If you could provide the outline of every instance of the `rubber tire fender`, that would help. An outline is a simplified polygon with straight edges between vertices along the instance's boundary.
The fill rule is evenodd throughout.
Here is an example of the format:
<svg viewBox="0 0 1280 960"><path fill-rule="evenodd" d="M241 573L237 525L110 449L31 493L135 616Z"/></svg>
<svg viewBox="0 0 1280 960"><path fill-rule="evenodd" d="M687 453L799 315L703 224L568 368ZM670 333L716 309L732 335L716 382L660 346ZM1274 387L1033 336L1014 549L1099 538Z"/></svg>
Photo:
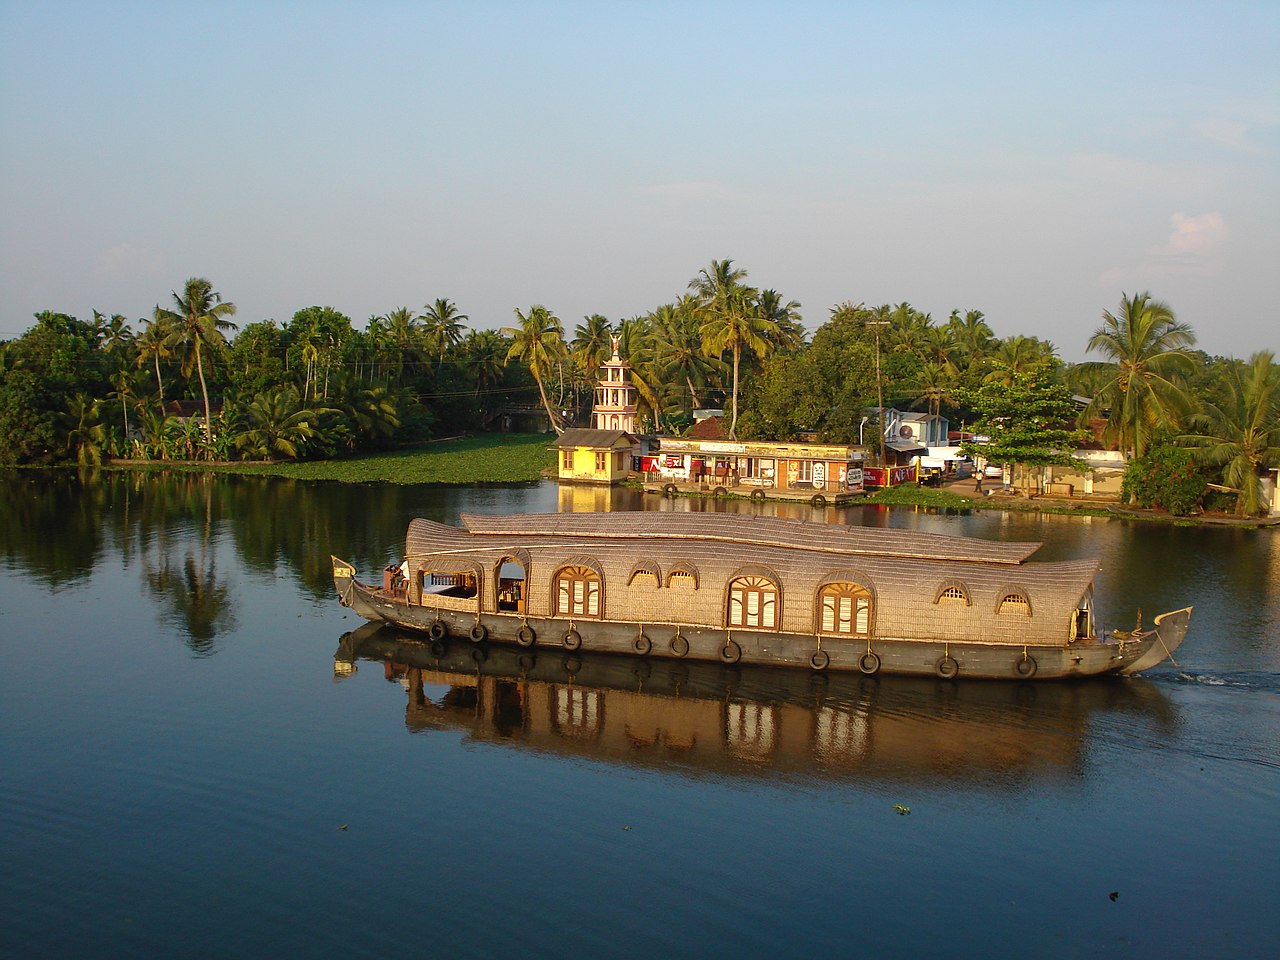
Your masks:
<svg viewBox="0 0 1280 960"><path fill-rule="evenodd" d="M827 500L823 494L816 494L811 497L810 502L811 505L816 508L824 508L827 504Z"/></svg>
<svg viewBox="0 0 1280 960"><path fill-rule="evenodd" d="M739 644L735 641L729 640L720 650L720 657L721 661L727 664L736 664L741 660L742 654L742 650Z"/></svg>
<svg viewBox="0 0 1280 960"><path fill-rule="evenodd" d="M677 495L678 489L674 483L668 483L663 488L663 495L667 497L673 497Z"/></svg>
<svg viewBox="0 0 1280 960"><path fill-rule="evenodd" d="M935 671L938 677L944 679L953 679L959 674L959 665L957 661L948 655L946 655L938 660L935 666Z"/></svg>
<svg viewBox="0 0 1280 960"><path fill-rule="evenodd" d="M474 643L480 643L487 639L488 635L488 631L484 624L478 622L471 627L469 634L469 638Z"/></svg>
<svg viewBox="0 0 1280 960"><path fill-rule="evenodd" d="M428 634L432 641L441 641L447 636L448 630L445 624L442 620L436 620L428 627Z"/></svg>
<svg viewBox="0 0 1280 960"><path fill-rule="evenodd" d="M652 651L652 642L648 636L642 633L637 636L633 642L632 647L634 653L641 656L646 656Z"/></svg>
<svg viewBox="0 0 1280 960"><path fill-rule="evenodd" d="M810 656L810 664L813 670L821 672L826 669L830 663L830 656L826 651L818 650Z"/></svg>
<svg viewBox="0 0 1280 960"><path fill-rule="evenodd" d="M569 650L575 651L581 648L582 644L582 638L580 634L576 629L571 628L563 634L561 639L562 645Z"/></svg>
<svg viewBox="0 0 1280 960"><path fill-rule="evenodd" d="M750 498L752 501L763 502L766 498L764 491L761 489L754 489L750 494Z"/></svg>
<svg viewBox="0 0 1280 960"><path fill-rule="evenodd" d="M1029 679L1035 676L1038 666L1036 660L1028 655L1014 663L1014 673L1021 678L1025 679Z"/></svg>
<svg viewBox="0 0 1280 960"><path fill-rule="evenodd" d="M536 631L526 623L519 628L516 639L518 644L523 647L532 647L536 641Z"/></svg>
<svg viewBox="0 0 1280 960"><path fill-rule="evenodd" d="M728 492L724 486L720 485L715 487L713 490L713 497L717 499L721 499L727 496Z"/></svg>
<svg viewBox="0 0 1280 960"><path fill-rule="evenodd" d="M673 636L669 644L672 652L676 657L682 658L688 655L690 648L688 639L678 634Z"/></svg>
<svg viewBox="0 0 1280 960"><path fill-rule="evenodd" d="M881 667L881 658L873 652L868 651L859 658L858 665L859 669L863 674L872 675L877 674Z"/></svg>

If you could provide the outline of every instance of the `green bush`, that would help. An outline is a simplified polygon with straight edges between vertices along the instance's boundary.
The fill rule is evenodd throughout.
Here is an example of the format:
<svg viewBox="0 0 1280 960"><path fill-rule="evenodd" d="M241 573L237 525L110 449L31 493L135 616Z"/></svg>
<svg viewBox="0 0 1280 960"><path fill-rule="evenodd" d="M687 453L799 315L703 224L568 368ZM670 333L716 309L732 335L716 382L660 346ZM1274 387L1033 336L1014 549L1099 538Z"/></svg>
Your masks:
<svg viewBox="0 0 1280 960"><path fill-rule="evenodd" d="M1201 502L1207 489L1206 477L1195 461L1191 450L1164 444L1152 448L1141 457L1131 460L1126 470L1122 486L1122 499L1144 508L1162 509L1174 515L1183 516L1192 513Z"/></svg>

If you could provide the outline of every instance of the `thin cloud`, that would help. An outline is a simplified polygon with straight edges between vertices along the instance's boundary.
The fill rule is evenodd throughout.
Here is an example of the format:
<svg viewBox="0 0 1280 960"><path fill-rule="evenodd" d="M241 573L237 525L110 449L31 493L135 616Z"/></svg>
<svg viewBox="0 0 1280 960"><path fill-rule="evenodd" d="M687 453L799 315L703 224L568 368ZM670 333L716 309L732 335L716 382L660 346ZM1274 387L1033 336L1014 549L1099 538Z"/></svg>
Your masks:
<svg viewBox="0 0 1280 960"><path fill-rule="evenodd" d="M1171 218L1173 229L1166 242L1150 251L1157 257L1178 259L1203 258L1211 254L1226 238L1226 225L1220 213L1212 212L1192 217L1178 211Z"/></svg>
<svg viewBox="0 0 1280 960"><path fill-rule="evenodd" d="M162 258L157 254L122 243L114 246L100 253L96 259L93 272L94 279L106 281L129 280L157 276L162 266Z"/></svg>

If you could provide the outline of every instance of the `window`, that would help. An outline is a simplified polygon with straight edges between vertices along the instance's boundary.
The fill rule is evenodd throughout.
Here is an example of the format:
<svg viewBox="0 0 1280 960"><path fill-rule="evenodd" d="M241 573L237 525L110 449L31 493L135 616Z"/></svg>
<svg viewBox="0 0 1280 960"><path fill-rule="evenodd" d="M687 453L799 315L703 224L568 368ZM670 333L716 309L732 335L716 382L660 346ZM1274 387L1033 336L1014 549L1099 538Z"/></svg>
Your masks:
<svg viewBox="0 0 1280 960"><path fill-rule="evenodd" d="M580 566L572 566L561 569L556 575L556 613L562 616L588 616L595 617L600 615L600 604L601 584L599 575L591 568Z"/></svg>
<svg viewBox="0 0 1280 960"><path fill-rule="evenodd" d="M958 584L952 583L945 585L936 598L935 603L939 605L948 605L969 606L969 599L966 590Z"/></svg>
<svg viewBox="0 0 1280 960"><path fill-rule="evenodd" d="M858 584L850 582L838 582L825 585L819 591L820 632L828 634L836 634L852 636L866 636L870 634L873 604L870 591Z"/></svg>
<svg viewBox="0 0 1280 960"><path fill-rule="evenodd" d="M813 480L812 461L804 460L798 460L797 483L811 483Z"/></svg>
<svg viewBox="0 0 1280 960"><path fill-rule="evenodd" d="M729 585L728 627L777 628L778 591L776 584L766 578L749 576L734 579Z"/></svg>
<svg viewBox="0 0 1280 960"><path fill-rule="evenodd" d="M595 469L597 472L604 471L607 465L607 454L602 452L595 452Z"/></svg>
<svg viewBox="0 0 1280 960"><path fill-rule="evenodd" d="M1009 613L1030 616L1030 607L1028 599L1022 593L1008 593L1001 600L997 612L1001 614Z"/></svg>
<svg viewBox="0 0 1280 960"><path fill-rule="evenodd" d="M668 588L677 589L696 590L698 584L696 574L688 570L673 570L669 573L667 582Z"/></svg>

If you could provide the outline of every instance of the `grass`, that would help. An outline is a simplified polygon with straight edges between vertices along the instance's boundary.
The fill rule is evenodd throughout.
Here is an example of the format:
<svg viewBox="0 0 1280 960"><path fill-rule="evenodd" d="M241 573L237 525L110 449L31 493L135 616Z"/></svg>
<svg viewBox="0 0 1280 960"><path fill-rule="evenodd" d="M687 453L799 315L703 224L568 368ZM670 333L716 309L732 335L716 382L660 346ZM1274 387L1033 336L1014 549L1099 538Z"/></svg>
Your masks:
<svg viewBox="0 0 1280 960"><path fill-rule="evenodd" d="M867 498L866 503L884 505L917 506L939 509L969 509L975 506L973 501L954 492L911 484L903 484L896 486L883 488Z"/></svg>
<svg viewBox="0 0 1280 960"><path fill-rule="evenodd" d="M410 484L462 485L532 483L541 479L543 470L554 467L553 437L548 434L483 434L382 454L373 454L350 459L300 462L191 464L153 463L140 467L146 469L206 471L244 475L275 476L305 480L327 480L351 483L379 482Z"/></svg>

